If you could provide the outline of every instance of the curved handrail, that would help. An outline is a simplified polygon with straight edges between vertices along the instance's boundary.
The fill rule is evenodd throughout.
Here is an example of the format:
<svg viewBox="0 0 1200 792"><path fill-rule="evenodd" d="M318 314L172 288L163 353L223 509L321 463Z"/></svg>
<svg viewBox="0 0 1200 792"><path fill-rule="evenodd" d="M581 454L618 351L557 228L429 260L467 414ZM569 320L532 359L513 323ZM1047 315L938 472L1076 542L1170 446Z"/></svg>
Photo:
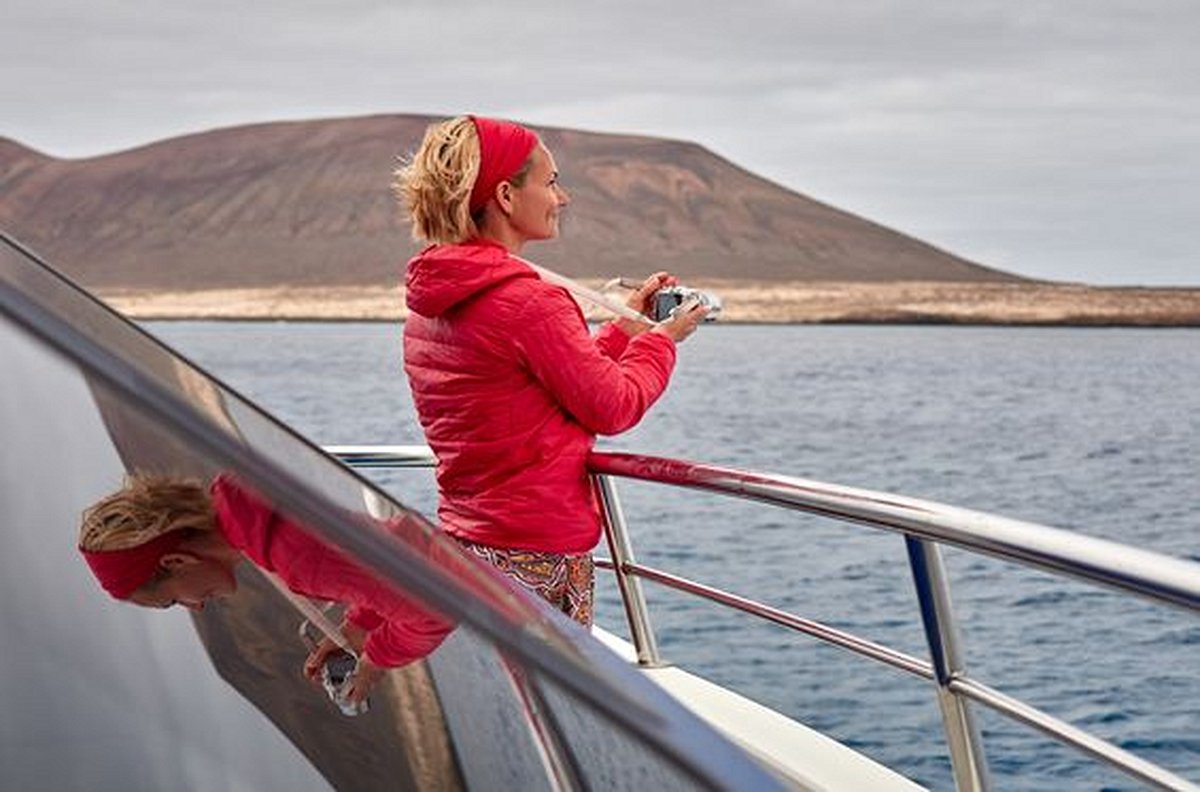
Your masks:
<svg viewBox="0 0 1200 792"><path fill-rule="evenodd" d="M379 468L424 468L436 466L436 458L428 445L323 445L323 449L351 467L364 469Z"/></svg>
<svg viewBox="0 0 1200 792"><path fill-rule="evenodd" d="M812 636L827 643L841 647L927 680L935 679L931 663L819 622L803 618L789 612L768 606L753 600L640 564L623 564L623 571L660 584L666 587L702 598ZM596 566L615 570L616 564L612 560L596 559Z"/></svg>
<svg viewBox="0 0 1200 792"><path fill-rule="evenodd" d="M1200 613L1200 563L1079 533L914 498L786 476L770 475L687 461L618 452L593 452L587 461L591 472L721 493L779 505L829 517L892 530L1104 584ZM330 446L325 449L355 468L430 467L437 462L428 446L414 445L379 446Z"/></svg>
<svg viewBox="0 0 1200 792"><path fill-rule="evenodd" d="M1085 579L1200 612L1200 563L1069 531L919 499L791 477L753 473L725 467L633 454L594 452L588 459L592 473L625 477L743 497L839 519L871 525Z"/></svg>
<svg viewBox="0 0 1200 792"><path fill-rule="evenodd" d="M1200 613L1200 563L1073 532L915 498L785 476L757 473L700 463L628 453L594 452L588 458L589 471L603 482L609 477L622 477L740 497L789 509L901 532L910 543L943 543L1123 590L1160 602ZM938 669L938 658L929 663L819 623L613 555L612 561L596 560L619 575L634 575L754 615L927 679L935 678L949 694L974 700L1109 763L1136 778L1165 789L1196 790L1200 788L1169 771L967 676L961 669ZM357 468L432 467L437 461L428 446L333 446L325 449ZM987 788L986 771L972 770L961 777L955 769L960 788ZM956 736L948 726L948 739L971 738L970 729ZM649 631L648 624L636 625L631 611L631 629ZM974 762L973 746L959 747ZM604 499L616 497L602 485ZM608 531L625 531L609 522Z"/></svg>

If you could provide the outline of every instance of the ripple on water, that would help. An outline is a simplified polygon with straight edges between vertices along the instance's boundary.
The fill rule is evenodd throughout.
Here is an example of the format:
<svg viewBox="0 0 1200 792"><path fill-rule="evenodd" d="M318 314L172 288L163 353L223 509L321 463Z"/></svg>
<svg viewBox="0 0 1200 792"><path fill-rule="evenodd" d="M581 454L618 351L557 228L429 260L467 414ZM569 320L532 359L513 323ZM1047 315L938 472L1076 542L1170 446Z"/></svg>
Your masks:
<svg viewBox="0 0 1200 792"><path fill-rule="evenodd" d="M905 327L714 327L705 327L684 345L669 391L633 432L600 445L893 491L1115 539L1200 561L1195 537L1200 501L1195 495L1195 451L1200 445L1194 395L1200 391L1200 330ZM1200 666L1195 657L1200 628L1182 611L1161 622L1142 609L1115 606L1107 599L1072 594L1005 563L946 552L970 670L984 680L1058 714L1078 714L1106 736L1193 779L1200 779ZM801 614L869 630L873 638L923 657L926 653L903 546L897 535L773 512L748 501L713 501L682 490L642 495L622 482L621 493L639 559L769 601L787 601ZM928 684L768 626L743 627L744 620L646 586L665 656L820 728L937 790L953 787L936 707ZM318 442L414 443L423 441L407 388L398 375L397 329L387 325L152 323L150 329ZM1070 791L1133 788L1125 777L985 710L980 718L997 789ZM601 621L624 618L614 592L598 600ZM406 471L396 491L412 499Z"/></svg>

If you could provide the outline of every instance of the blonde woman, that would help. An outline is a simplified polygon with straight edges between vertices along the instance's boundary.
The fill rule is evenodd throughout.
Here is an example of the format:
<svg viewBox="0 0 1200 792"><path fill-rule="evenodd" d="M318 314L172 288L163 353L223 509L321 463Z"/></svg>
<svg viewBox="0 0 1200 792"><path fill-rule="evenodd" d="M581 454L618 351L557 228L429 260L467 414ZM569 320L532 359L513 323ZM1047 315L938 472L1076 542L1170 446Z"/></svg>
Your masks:
<svg viewBox="0 0 1200 792"><path fill-rule="evenodd" d="M84 511L78 547L101 586L114 598L147 607L164 608L179 605L198 611L209 601L233 594L238 586L234 568L245 559L278 576L294 593L347 604L344 633L360 657L348 698L354 704L362 700L387 668L404 665L431 653L453 628L448 622L419 607L378 582L365 568L310 536L308 532L270 507L265 501L227 475L220 475L207 487L195 481L156 476L131 476L123 487ZM329 645L311 655L304 671L315 682ZM386 530L400 531L401 524L383 524Z"/></svg>
<svg viewBox="0 0 1200 792"><path fill-rule="evenodd" d="M414 237L431 244L408 263L406 276L408 317L404 330L404 362L419 419L438 461L439 523L469 551L489 561L581 623L591 625L594 574L591 553L600 536L600 515L584 464L598 434L617 434L634 426L664 391L675 365L676 344L691 335L707 310L696 307L659 326L624 319L606 325L593 337L577 304L563 288L544 281L519 255L528 242L550 239L558 235L560 214L569 204L553 155L532 131L514 123L467 115L430 126L416 154L396 174L395 189L411 220ZM668 273L656 273L631 295L628 306L645 315L656 290L676 282Z"/></svg>

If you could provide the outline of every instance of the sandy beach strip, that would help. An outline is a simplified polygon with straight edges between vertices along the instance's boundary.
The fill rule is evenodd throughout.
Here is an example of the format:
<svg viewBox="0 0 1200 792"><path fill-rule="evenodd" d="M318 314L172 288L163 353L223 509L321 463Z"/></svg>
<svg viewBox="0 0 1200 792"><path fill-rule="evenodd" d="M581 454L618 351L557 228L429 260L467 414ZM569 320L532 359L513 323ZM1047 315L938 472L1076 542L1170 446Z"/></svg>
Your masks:
<svg viewBox="0 0 1200 792"><path fill-rule="evenodd" d="M925 282L892 282L888 283L707 281L692 284L720 295L725 305L721 320L733 323L867 323L1131 326L1200 326L1200 288L1089 287L1080 285L1035 283L997 284ZM331 286L327 287L287 287L157 291L126 289L98 290L100 298L133 319L368 321L398 321L406 318L402 286ZM604 318L604 311L587 308L589 318Z"/></svg>

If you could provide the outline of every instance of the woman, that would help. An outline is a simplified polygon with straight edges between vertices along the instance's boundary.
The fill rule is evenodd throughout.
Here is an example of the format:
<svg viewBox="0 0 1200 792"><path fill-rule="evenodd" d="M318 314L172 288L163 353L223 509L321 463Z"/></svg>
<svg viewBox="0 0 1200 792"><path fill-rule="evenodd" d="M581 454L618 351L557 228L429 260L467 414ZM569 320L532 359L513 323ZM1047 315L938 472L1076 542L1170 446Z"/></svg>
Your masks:
<svg viewBox="0 0 1200 792"><path fill-rule="evenodd" d="M200 611L208 600L229 596L238 588L234 568L245 558L279 577L293 592L348 605L343 632L360 657L348 697L353 704L361 701L387 668L402 666L432 652L453 628L447 621L419 607L378 582L366 569L319 541L227 475L219 475L208 488L190 480L132 475L123 487L84 511L78 547L101 586L113 597L147 607L165 608L177 605ZM315 682L331 646L324 646L306 661L305 674ZM398 533L404 529L401 523L383 523L384 528Z"/></svg>
<svg viewBox="0 0 1200 792"><path fill-rule="evenodd" d="M675 362L675 345L693 332L707 310L694 305L660 326L621 318L590 337L582 312L565 289L545 282L518 256L527 242L554 238L569 197L559 184L554 158L533 132L516 124L467 115L431 126L410 162L396 173L396 191L411 218L414 238L432 243L408 263L406 276L408 316L404 331L404 361L419 418L438 461L439 521L464 547L500 568L581 623L591 625L594 570L590 553L600 536L600 515L584 464L598 434L615 434L634 426L665 390ZM627 304L645 315L655 292L676 281L667 273L656 273L635 291Z"/></svg>

